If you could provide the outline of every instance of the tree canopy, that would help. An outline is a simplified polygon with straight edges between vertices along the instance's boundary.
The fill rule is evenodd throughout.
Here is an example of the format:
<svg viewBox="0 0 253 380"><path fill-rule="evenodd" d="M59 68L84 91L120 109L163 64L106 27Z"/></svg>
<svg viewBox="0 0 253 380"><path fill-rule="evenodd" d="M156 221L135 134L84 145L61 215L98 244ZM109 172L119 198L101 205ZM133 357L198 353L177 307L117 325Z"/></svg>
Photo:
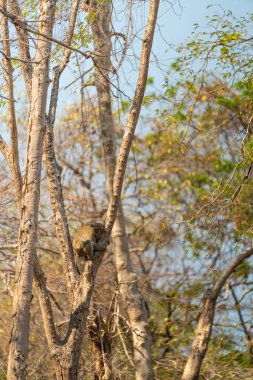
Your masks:
<svg viewBox="0 0 253 380"><path fill-rule="evenodd" d="M153 36L159 29L159 0L117 3L110 1L1 0L1 59L0 106L1 111L0 160L0 256L1 304L0 333L2 337L0 379L146 379L251 379L253 375L252 298L252 265L253 83L252 62L253 58L252 13L239 17L228 10L212 5L204 25L194 25L192 34L182 44L172 47L177 54L168 69L162 71L164 85L157 89L157 79L148 68L153 58L158 59L152 52ZM72 237L82 227L89 235L81 237L77 251Z"/></svg>

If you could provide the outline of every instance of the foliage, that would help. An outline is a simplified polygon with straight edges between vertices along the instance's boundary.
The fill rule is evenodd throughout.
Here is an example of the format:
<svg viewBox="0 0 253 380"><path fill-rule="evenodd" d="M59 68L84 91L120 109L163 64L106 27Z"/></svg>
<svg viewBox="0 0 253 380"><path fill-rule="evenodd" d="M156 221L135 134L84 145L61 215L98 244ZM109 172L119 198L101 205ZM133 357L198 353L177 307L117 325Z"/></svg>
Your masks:
<svg viewBox="0 0 253 380"><path fill-rule="evenodd" d="M253 138L252 24L253 16L238 19L229 12L217 13L207 19L208 32L196 25L192 37L178 48L178 56L166 76L162 92L157 94L152 89L156 79L151 77L147 81L151 92L144 97L143 105L157 107L156 115L151 120L143 117L148 127L135 138L122 197L127 223L130 250L134 266L138 274L148 310L155 370L157 379L178 379L181 375L191 344L204 294L238 252L251 245L253 212L252 208ZM57 160L63 169L62 176L64 199L72 234L84 220L104 217L107 202L98 127L98 108L96 99L92 94L63 109L55 126L55 144ZM252 312L248 306L252 301L252 260L240 265L229 280L219 299L212 336L201 379L224 378L252 379L252 361L245 343L246 339L229 286L241 297L239 305L245 321L251 320ZM120 302L117 298L118 287L113 257L113 248L109 248L102 266L99 270L90 316L98 309L105 318L110 312L113 323L113 361L115 377L125 379L133 378L131 336L125 315L119 312ZM68 311L65 283L62 274L57 243L50 210L47 184L43 177L37 248L43 267L47 268L47 283L51 293L58 331L63 335ZM30 377L53 378L45 335L41 328L42 323L38 301L35 296L32 303ZM1 231L0 243L4 245L8 241L17 242L18 216L14 201L14 191L3 161L1 161L1 213L0 217ZM9 322L14 269L13 258L16 254L16 248L11 247L7 250L1 250L2 288L1 301L3 310L0 328L3 345L0 353L2 362L6 362ZM123 96L114 114L118 145L123 132L124 116L130 106L130 101ZM88 21L87 26L80 20L75 31L73 47L82 45L86 50L92 42ZM90 354L90 342L88 338L83 346L83 376L91 378L95 366ZM37 2L25 2L23 16L36 17ZM69 2L59 2L57 12L58 21L65 20ZM73 64L74 73L81 73L85 62L76 60ZM27 111L19 109L18 125L25 124ZM53 53L55 62L60 62L62 49L58 46ZM21 147L26 137L21 129L20 133ZM115 296L116 300L113 310L109 308ZM2 115L3 124L7 122L7 115ZM5 107L4 99L0 99L0 107ZM86 83L94 80L92 72ZM5 366L0 376L4 379ZM16 74L21 69L17 65Z"/></svg>

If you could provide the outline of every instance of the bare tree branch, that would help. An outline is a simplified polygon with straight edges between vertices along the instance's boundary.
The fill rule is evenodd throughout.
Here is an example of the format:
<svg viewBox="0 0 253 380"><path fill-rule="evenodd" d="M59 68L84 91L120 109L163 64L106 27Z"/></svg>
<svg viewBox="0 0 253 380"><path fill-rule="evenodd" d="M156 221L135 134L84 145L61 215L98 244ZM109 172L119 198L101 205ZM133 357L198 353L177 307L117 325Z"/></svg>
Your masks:
<svg viewBox="0 0 253 380"><path fill-rule="evenodd" d="M21 24L14 23L18 36L18 42L21 60L22 60L22 69L24 77L27 93L30 99L31 95L31 82L33 69L32 66L30 53L29 46L29 36L26 29L20 25L27 26L25 21L20 10L17 0L9 0L10 7L13 14L12 16L14 20L20 20ZM11 20L9 16L7 16L11 14L2 6L0 8L0 12L2 13Z"/></svg>
<svg viewBox="0 0 253 380"><path fill-rule="evenodd" d="M126 128L120 149L116 165L113 187L113 191L111 196L106 218L106 226L107 234L110 234L116 218L118 206L121 195L122 187L128 158L134 136L134 134L140 112L145 91L148 73L149 61L152 45L154 33L157 17L159 5L159 0L151 0L150 3L149 15L146 30L142 44L142 48L139 73L134 97L129 114Z"/></svg>
<svg viewBox="0 0 253 380"><path fill-rule="evenodd" d="M47 35L46 33L43 33L28 26L26 22L21 19L21 21L19 16L4 10L3 7L0 7L0 13L4 14L14 25L27 32L29 32L44 38L51 42L55 43L69 50L76 52L80 54L86 58L91 58L91 52L88 51L84 52L76 48L70 46L64 42L61 41L57 39ZM29 57L28 59L24 57L23 60L26 61L24 60L30 61Z"/></svg>
<svg viewBox="0 0 253 380"><path fill-rule="evenodd" d="M243 317L241 309L240 304L237 297L232 285L230 284L229 283L229 287L231 291L232 296L234 300L235 306L240 322L242 328L246 338L246 344L249 358L251 365L253 362L253 348L252 337L250 331L250 329L248 330L245 322Z"/></svg>
<svg viewBox="0 0 253 380"><path fill-rule="evenodd" d="M72 301L74 296L74 289L78 280L78 276L75 263L74 262L74 256L71 238L69 230L62 192L61 183L61 170L56 160L54 149L54 140L53 129L58 99L59 85L60 77L66 66L69 60L71 51L68 49L64 49L63 59L60 64L54 68L53 85L50 99L49 114L46 124L46 131L44 144L45 162L50 194L52 210L53 210L57 238L59 242L62 256L63 269L67 280L68 287L71 293ZM79 5L79 0L74 0L71 7L70 20L64 41L66 46L70 44L72 40L77 13Z"/></svg>
<svg viewBox="0 0 253 380"><path fill-rule="evenodd" d="M13 178L17 196L17 202L19 206L19 209L21 209L22 194L22 180L19 162L18 137L17 129L13 87L13 69L10 58L11 56L9 37L8 20L6 16L2 15L2 43L4 55L3 62L3 66L5 71L4 76L6 84L8 97L7 103L8 107L9 124L10 134L10 161L9 163ZM0 2L2 6L6 11L6 2L4 0Z"/></svg>
<svg viewBox="0 0 253 380"><path fill-rule="evenodd" d="M51 350L56 350L56 345L59 344L60 340L57 334L55 326L53 312L50 299L50 294L46 286L46 281L44 273L40 265L38 258L36 258L34 269L35 286L39 301L42 313L43 321L44 321L45 331L49 347Z"/></svg>
<svg viewBox="0 0 253 380"><path fill-rule="evenodd" d="M186 363L182 377L182 380L194 380L198 379L201 366L205 356L208 346L212 331L212 328L215 312L216 303L221 291L223 286L229 277L232 273L242 262L253 254L253 249L249 249L241 254L232 261L231 263L224 271L216 282L211 290L209 290L204 298L201 309L197 327L193 341L191 351L188 357L187 363Z"/></svg>

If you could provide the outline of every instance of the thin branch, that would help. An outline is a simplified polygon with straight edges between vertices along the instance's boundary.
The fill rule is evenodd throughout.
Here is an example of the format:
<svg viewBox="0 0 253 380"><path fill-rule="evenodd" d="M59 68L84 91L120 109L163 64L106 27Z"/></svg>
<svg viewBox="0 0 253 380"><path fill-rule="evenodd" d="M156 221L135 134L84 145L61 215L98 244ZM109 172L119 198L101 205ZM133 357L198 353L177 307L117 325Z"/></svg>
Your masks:
<svg viewBox="0 0 253 380"><path fill-rule="evenodd" d="M80 0L73 0L71 7L70 19L66 35L62 44L65 48L64 50L63 57L60 64L54 68L53 72L52 89L50 100L49 113L49 121L51 129L54 124L57 105L58 99L59 85L60 77L62 73L66 67L70 59L71 49L68 48L72 41L77 14L79 6Z"/></svg>
<svg viewBox="0 0 253 380"><path fill-rule="evenodd" d="M64 42L61 41L55 38L51 37L32 28L28 26L26 22L19 19L21 18L14 14L4 10L4 8L0 6L0 13L4 14L14 25L18 27L24 31L29 32L42 37L46 39L51 42L55 43L67 49L78 53L85 57L86 59L91 58L91 52L89 51L84 52L76 48L70 46ZM30 59L23 58L25 59L23 60L27 60L29 61Z"/></svg>
<svg viewBox="0 0 253 380"><path fill-rule="evenodd" d="M249 249L244 252L236 257L227 268L226 268L217 281L212 290L212 297L213 299L217 299L220 293L223 286L231 274L236 268L239 265L247 258L251 256L253 253L253 249Z"/></svg>
<svg viewBox="0 0 253 380"><path fill-rule="evenodd" d="M230 284L229 283L229 288L231 292L232 296L234 300L236 311L237 311L240 322L245 335L248 342L251 342L252 340L252 338L249 330L248 330L244 321L241 309L240 304L236 295L235 290L234 290L232 285ZM252 356L252 353L251 354ZM252 360L252 357L251 358Z"/></svg>
<svg viewBox="0 0 253 380"><path fill-rule="evenodd" d="M3 61L4 72L4 76L6 84L8 97L7 105L8 109L8 121L10 132L10 169L11 169L17 196L17 201L19 205L19 209L21 209L22 193L22 179L19 161L18 138L16 118L15 107L14 93L13 82L13 69L10 57L11 57L10 44L9 39L9 35L8 20L6 16L2 15L2 33L3 39L2 43L4 56ZM6 1L2 0L1 4L6 11Z"/></svg>
<svg viewBox="0 0 253 380"><path fill-rule="evenodd" d="M17 61L23 63L33 63L35 64L39 62L34 61L26 61L21 59L17 57L13 57L6 55L0 48L0 53L7 59L8 59L12 61ZM0 40L3 41L3 39Z"/></svg>
<svg viewBox="0 0 253 380"><path fill-rule="evenodd" d="M49 186L52 209L53 212L57 238L59 242L61 251L63 267L67 282L69 292L70 291L73 302L74 296L74 289L78 279L78 275L74 259L74 255L71 238L69 230L62 192L61 179L61 169L57 162L54 149L54 137L53 130L58 100L59 86L60 77L66 66L68 64L71 52L68 47L72 40L79 4L79 0L73 0L71 7L70 19L63 45L65 47L62 60L60 64L54 68L53 77L53 83L50 100L49 111L46 123L46 131L44 139L44 148L46 169Z"/></svg>
<svg viewBox="0 0 253 380"><path fill-rule="evenodd" d="M59 160L72 171L79 179L81 185L89 190L91 189L91 186L89 182L85 181L81 172L77 166L77 168L69 162L63 159Z"/></svg>
<svg viewBox="0 0 253 380"><path fill-rule="evenodd" d="M124 349L126 356L128 359L132 367L135 368L135 366L132 359L131 358L128 352L125 342L120 329L118 321L117 324L118 334L122 343L122 345Z"/></svg>
<svg viewBox="0 0 253 380"><path fill-rule="evenodd" d="M31 61L31 57L29 47L29 36L26 30L22 26L17 23L14 23L18 36L18 41L19 49L22 65L22 69L26 87L27 92L29 99L31 96L31 82L33 69ZM23 17L20 9L17 0L9 0L10 7L12 12L12 17L17 20L21 21L22 25L27 25ZM5 11L5 16L9 18L12 23L12 21L8 15L6 8L0 7L0 12Z"/></svg>
<svg viewBox="0 0 253 380"><path fill-rule="evenodd" d="M34 280L35 286L39 301L43 319L44 323L45 331L48 342L50 348L55 348L56 345L60 340L57 334L55 326L53 312L50 300L50 294L46 286L46 281L44 273L40 265L38 258L36 257L34 268Z"/></svg>
<svg viewBox="0 0 253 380"><path fill-rule="evenodd" d="M66 34L64 41L65 46L70 46L72 41L75 26L77 14L80 2L80 0L75 0L72 2L68 28ZM59 71L63 72L67 65L69 61L71 50L69 49L65 49L64 52L63 58L61 61Z"/></svg>
<svg viewBox="0 0 253 380"><path fill-rule="evenodd" d="M92 65L89 69L82 73L80 76L76 78L66 86L64 87L64 91L65 90L75 83L76 82L81 79L87 74L94 68L94 65Z"/></svg>
<svg viewBox="0 0 253 380"><path fill-rule="evenodd" d="M151 0L150 3L149 15L144 38L142 44L142 48L139 73L134 97L129 114L127 124L117 161L116 166L112 192L106 217L106 231L107 233L106 240L111 233L117 214L118 206L119 204L128 157L132 144L135 130L142 104L145 91L148 73L149 61L158 12L159 4L159 0Z"/></svg>
<svg viewBox="0 0 253 380"><path fill-rule="evenodd" d="M111 35L111 37L115 36L117 37L121 37L123 40L123 50L119 61L117 65L117 66L112 69L113 73L119 72L118 71L122 64L125 58L127 50L127 41L126 37L123 33L117 32L112 32Z"/></svg>

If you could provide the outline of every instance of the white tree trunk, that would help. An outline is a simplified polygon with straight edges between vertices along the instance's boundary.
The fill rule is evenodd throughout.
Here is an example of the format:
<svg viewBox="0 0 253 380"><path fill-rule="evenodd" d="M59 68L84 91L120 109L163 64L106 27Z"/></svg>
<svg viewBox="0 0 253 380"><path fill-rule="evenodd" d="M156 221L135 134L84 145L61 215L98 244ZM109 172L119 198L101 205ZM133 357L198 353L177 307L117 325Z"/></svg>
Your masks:
<svg viewBox="0 0 253 380"><path fill-rule="evenodd" d="M118 280L120 287L120 292L126 309L132 332L136 379L141 380L154 378L152 363L151 342L150 335L148 330L147 313L141 292L138 285L138 279L132 268L126 231L125 219L121 202L119 199L117 206L117 216L112 231L112 235ZM98 97L100 127L107 187L107 191L110 196L113 192L113 183L116 165L115 140L115 132L113 120L109 78L108 74L111 70L110 56L111 52L111 36L110 27L111 5L109 2L104 2L103 7L99 2L99 8L95 20L92 24L93 29L96 58L95 64L96 68L95 81ZM146 83L146 79L138 83L139 87L136 92L137 95L139 90L141 90L141 96L135 98L137 105L135 112L133 110L136 104L132 107L132 116L128 117L135 127L137 122L144 92ZM145 61L140 67L140 74L144 79L147 71L149 56L148 53ZM158 2L151 2L153 7L153 11L157 13ZM92 9L97 11L96 4L92 4ZM149 42L152 46L152 36Z"/></svg>
<svg viewBox="0 0 253 380"><path fill-rule="evenodd" d="M29 328L30 316L30 305L32 297L32 292L33 270L36 251L38 212L40 193L41 170L43 138L44 134L47 93L49 82L49 63L51 44L47 39L40 37L37 41L37 48L35 57L36 65L33 72L32 79L31 108L28 136L28 142L25 174L22 195L22 205L19 236L19 250L16 268L16 276L13 303L12 326L10 340L8 371L8 379L26 379L26 366L28 351ZM38 25L39 31L51 37L54 17L55 1L42 0Z"/></svg>

